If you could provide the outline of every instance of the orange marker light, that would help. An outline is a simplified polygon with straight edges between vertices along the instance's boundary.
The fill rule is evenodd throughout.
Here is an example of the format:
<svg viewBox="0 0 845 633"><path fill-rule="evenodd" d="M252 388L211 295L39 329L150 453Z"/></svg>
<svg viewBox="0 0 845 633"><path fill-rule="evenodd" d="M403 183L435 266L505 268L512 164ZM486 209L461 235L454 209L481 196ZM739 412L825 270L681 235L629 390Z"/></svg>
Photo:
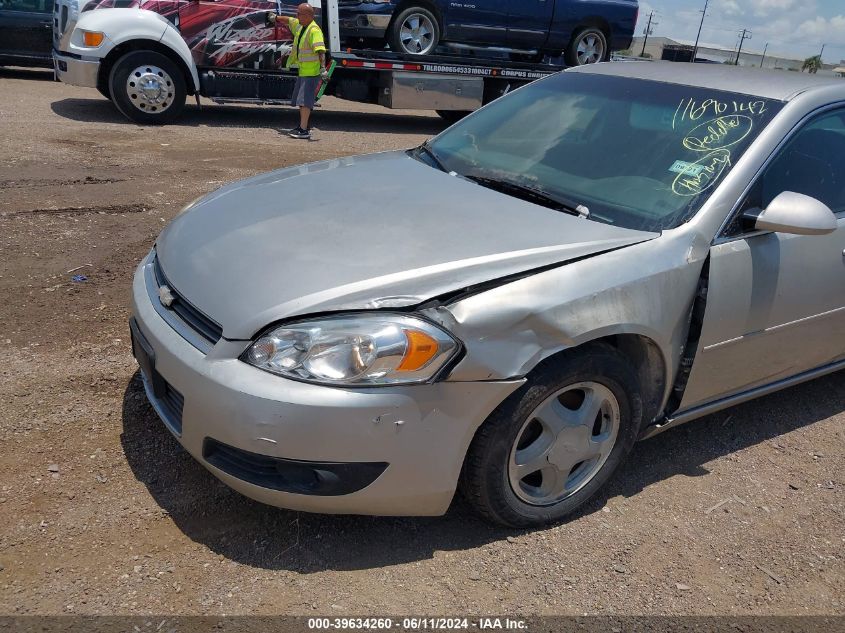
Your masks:
<svg viewBox="0 0 845 633"><path fill-rule="evenodd" d="M97 47L101 45L104 39L104 34L100 32L95 32L83 31L83 42L86 47Z"/></svg>
<svg viewBox="0 0 845 633"><path fill-rule="evenodd" d="M439 347L437 341L423 332L412 330L403 330L407 340L408 346L406 352L402 361L397 368L398 371L415 371L422 368L436 356Z"/></svg>

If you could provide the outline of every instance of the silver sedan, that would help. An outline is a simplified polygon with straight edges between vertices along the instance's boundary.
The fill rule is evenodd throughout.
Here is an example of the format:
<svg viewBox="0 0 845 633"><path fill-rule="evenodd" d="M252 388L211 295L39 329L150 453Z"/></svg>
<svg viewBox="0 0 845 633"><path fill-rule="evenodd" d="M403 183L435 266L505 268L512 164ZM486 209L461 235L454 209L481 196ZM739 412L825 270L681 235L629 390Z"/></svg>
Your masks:
<svg viewBox="0 0 845 633"><path fill-rule="evenodd" d="M558 74L514 91L413 150L333 160L284 169L226 186L187 207L162 233L134 276L132 338L148 397L169 430L199 462L237 491L265 503L306 511L390 515L436 515L445 512L458 488L475 508L492 521L516 527L554 522L583 504L607 481L638 439L744 401L845 367L845 82L800 74L693 64L598 64Z"/></svg>

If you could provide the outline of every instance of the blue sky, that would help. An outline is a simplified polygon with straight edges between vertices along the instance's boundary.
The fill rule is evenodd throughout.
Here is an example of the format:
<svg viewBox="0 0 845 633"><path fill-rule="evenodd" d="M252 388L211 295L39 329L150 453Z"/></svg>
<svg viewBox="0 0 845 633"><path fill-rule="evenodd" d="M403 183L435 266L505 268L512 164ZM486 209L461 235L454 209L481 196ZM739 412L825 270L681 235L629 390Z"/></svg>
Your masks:
<svg viewBox="0 0 845 633"><path fill-rule="evenodd" d="M838 63L845 58L845 0L710 0L700 42L733 48L738 40L738 32L745 28L752 32L752 38L743 44L743 50L761 52L768 41L769 53L802 59L819 53L825 43L823 58L826 63ZM653 35L670 37L676 39L694 41L698 28L705 0L640 0L640 15L636 36L642 35L651 10L656 11L655 20L659 25L652 27Z"/></svg>

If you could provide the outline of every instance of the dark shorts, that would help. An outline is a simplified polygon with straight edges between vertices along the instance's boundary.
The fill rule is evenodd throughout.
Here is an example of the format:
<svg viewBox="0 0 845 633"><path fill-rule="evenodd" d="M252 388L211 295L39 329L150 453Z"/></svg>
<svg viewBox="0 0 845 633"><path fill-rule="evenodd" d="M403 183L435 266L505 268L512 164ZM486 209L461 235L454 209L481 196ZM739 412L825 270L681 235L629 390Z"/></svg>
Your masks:
<svg viewBox="0 0 845 633"><path fill-rule="evenodd" d="M314 108L316 94L320 80L320 76L310 77L305 77L299 76L296 80L291 100L291 105L295 106L306 107L312 109Z"/></svg>

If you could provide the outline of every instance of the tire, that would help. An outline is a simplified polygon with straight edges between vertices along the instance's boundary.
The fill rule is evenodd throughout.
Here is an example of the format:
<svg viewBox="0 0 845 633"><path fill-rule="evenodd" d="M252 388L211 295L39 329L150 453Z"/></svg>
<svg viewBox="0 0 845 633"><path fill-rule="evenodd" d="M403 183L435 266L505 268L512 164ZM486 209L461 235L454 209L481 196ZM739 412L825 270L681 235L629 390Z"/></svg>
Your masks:
<svg viewBox="0 0 845 633"><path fill-rule="evenodd" d="M606 34L601 29L594 27L587 27L576 31L565 51L565 61L568 66L579 66L609 60L609 48Z"/></svg>
<svg viewBox="0 0 845 633"><path fill-rule="evenodd" d="M108 78L104 78L98 79L96 88L101 95L107 99L111 101L111 94L109 88Z"/></svg>
<svg viewBox="0 0 845 633"><path fill-rule="evenodd" d="M463 111L441 110L436 110L436 112L443 120L451 125L457 122L472 113L472 111Z"/></svg>
<svg viewBox="0 0 845 633"><path fill-rule="evenodd" d="M391 49L395 52L411 55L425 55L433 53L440 41L441 29L437 18L430 10L417 6L412 6L400 12L391 22L389 29L388 41Z"/></svg>
<svg viewBox="0 0 845 633"><path fill-rule="evenodd" d="M469 448L461 475L460 488L463 495L479 514L493 522L515 528L535 527L557 521L577 510L599 490L629 453L637 437L642 417L642 405L637 374L625 357L609 346L591 345L581 350L563 355L541 365L530 374L527 383L502 403L478 430ZM592 421L586 411L595 412Z"/></svg>
<svg viewBox="0 0 845 633"><path fill-rule="evenodd" d="M142 124L164 124L173 121L183 110L186 97L186 88L185 79L180 67L165 55L151 51L133 51L125 55L116 62L111 71L108 84L111 99L119 111L132 121ZM144 93L139 88L143 86L147 88Z"/></svg>

